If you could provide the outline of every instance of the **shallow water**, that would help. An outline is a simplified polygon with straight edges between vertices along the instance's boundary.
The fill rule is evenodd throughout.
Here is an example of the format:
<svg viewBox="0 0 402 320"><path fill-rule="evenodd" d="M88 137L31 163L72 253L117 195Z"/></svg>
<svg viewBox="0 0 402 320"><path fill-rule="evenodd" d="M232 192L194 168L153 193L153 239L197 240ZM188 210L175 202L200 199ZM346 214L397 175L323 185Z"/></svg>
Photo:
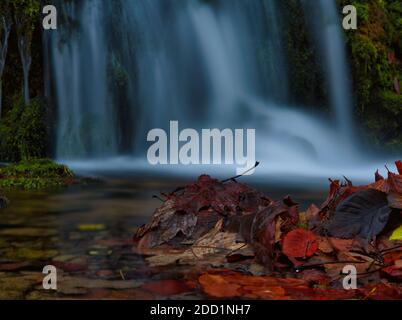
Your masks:
<svg viewBox="0 0 402 320"><path fill-rule="evenodd" d="M15 191L2 192L11 200L8 208L0 212L0 298L36 299L45 298L106 298L133 299L140 298L151 299L161 297L141 288L144 283L165 279L179 279L184 276L175 268L152 270L145 265L142 257L132 251L132 237L137 227L144 223L148 222L153 212L160 204L160 200L151 197L162 192L168 192L189 181L182 178L145 176L133 173L118 177L106 174L100 183L89 185L78 185L63 189L37 192ZM288 194L304 208L312 202L321 203L325 197L326 189L311 189L272 185L260 183L251 185L263 191L272 198L279 199ZM59 280L61 284L58 292L50 292L42 289L41 282L43 278L42 269L47 264L55 265L58 269ZM181 298L203 298L201 293L194 292Z"/></svg>

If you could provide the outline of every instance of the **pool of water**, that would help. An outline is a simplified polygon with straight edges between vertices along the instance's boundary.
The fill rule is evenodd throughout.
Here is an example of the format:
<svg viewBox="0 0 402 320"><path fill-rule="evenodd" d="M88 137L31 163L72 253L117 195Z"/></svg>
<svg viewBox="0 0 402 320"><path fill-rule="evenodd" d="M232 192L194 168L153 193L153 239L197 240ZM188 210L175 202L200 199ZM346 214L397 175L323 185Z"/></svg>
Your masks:
<svg viewBox="0 0 402 320"><path fill-rule="evenodd" d="M104 175L99 183L84 185L75 185L68 188L36 192L20 191L2 191L10 201L9 207L0 211L0 298L32 299L61 298L91 298L146 299L161 298L160 294L144 289L143 283L159 281L165 279L179 279L183 277L179 269L171 268L167 270L148 268L142 257L133 252L132 238L138 226L148 222L154 211L160 204L160 200L152 197L162 192L168 192L191 181L187 178L177 178L170 176L147 176L136 173L117 176ZM280 199L288 194L304 208L313 202L319 205L325 198L327 189L314 187L306 188L258 182L250 184L275 199ZM58 272L58 291L43 290L42 283L43 276L42 269L47 264L56 265ZM202 298L202 293L192 292L184 297Z"/></svg>

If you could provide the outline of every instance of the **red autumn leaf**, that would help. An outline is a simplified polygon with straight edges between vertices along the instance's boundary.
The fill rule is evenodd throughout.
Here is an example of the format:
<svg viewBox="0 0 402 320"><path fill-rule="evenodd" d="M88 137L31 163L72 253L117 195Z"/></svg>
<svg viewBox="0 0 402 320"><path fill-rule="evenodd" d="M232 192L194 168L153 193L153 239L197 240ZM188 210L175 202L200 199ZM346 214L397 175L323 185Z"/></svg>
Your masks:
<svg viewBox="0 0 402 320"><path fill-rule="evenodd" d="M402 193L402 163L400 160L395 162L395 164L397 168L399 174L391 173L393 172L388 171L388 175L387 179L384 178L378 174L378 170L377 169L376 178L376 182L372 183L367 186L368 188L377 190L388 194L391 193Z"/></svg>
<svg viewBox="0 0 402 320"><path fill-rule="evenodd" d="M253 247L257 261L272 271L274 256L275 235L277 232L277 222L280 217L283 221L280 226L281 230L286 232L293 228L298 220L294 217L297 212L297 207L290 208L287 206L279 202L272 202L268 207L254 214L251 214L241 217L240 226L240 234L245 241Z"/></svg>
<svg viewBox="0 0 402 320"><path fill-rule="evenodd" d="M399 174L402 175L402 161L400 160L396 161L395 163Z"/></svg>
<svg viewBox="0 0 402 320"><path fill-rule="evenodd" d="M388 184L388 179L381 179L373 183L368 185L368 188L371 189L377 190L388 194L390 189L389 182Z"/></svg>
<svg viewBox="0 0 402 320"><path fill-rule="evenodd" d="M155 247L165 243L170 243L171 240L176 239L180 242L183 237L189 239L193 237L196 239L205 234L215 225L217 221L223 217L238 216L239 212L243 215L251 214L257 211L262 207L268 206L271 202L266 196L244 184L239 183L232 181L223 182L206 175L201 175L197 181L182 188L177 189L172 193L163 195L166 199L162 206L157 209L154 214L151 222L139 228L135 236L135 240L137 241L140 248L145 249Z"/></svg>
<svg viewBox="0 0 402 320"><path fill-rule="evenodd" d="M381 284L366 286L362 288L358 288L358 291L363 295L365 300L385 300L402 299L402 289L401 289L396 286L386 283L379 283Z"/></svg>
<svg viewBox="0 0 402 320"><path fill-rule="evenodd" d="M225 278L220 275L208 274L204 274L199 277L199 282L202 287L204 292L208 295L212 297L221 298L227 298L236 297L240 295L239 288L241 287L237 284L231 284L224 279Z"/></svg>
<svg viewBox="0 0 402 320"><path fill-rule="evenodd" d="M251 276L236 272L221 270L223 271L211 271L199 277L199 282L201 285L204 292L211 297L220 298L228 298L243 297L257 299L286 299L290 298L285 295L287 288L306 286L307 282L303 279L289 278L277 278L266 276Z"/></svg>
<svg viewBox="0 0 402 320"><path fill-rule="evenodd" d="M402 193L402 175L398 175L391 172L388 172L388 179L390 187L390 190L391 192Z"/></svg>
<svg viewBox="0 0 402 320"><path fill-rule="evenodd" d="M375 174L375 180L376 182L382 180L384 180L384 177L380 174L378 168Z"/></svg>
<svg viewBox="0 0 402 320"><path fill-rule="evenodd" d="M159 280L161 281L156 281L144 284L140 288L159 295L166 296L174 295L192 291L194 290L189 286L187 282L183 280Z"/></svg>
<svg viewBox="0 0 402 320"><path fill-rule="evenodd" d="M297 229L288 233L285 237L283 241L283 253L290 258L304 258L312 256L317 251L318 247L318 243L316 235L312 232L304 229Z"/></svg>
<svg viewBox="0 0 402 320"><path fill-rule="evenodd" d="M286 292L284 288L279 286L262 287L260 286L245 286L240 289L240 291L244 297L249 298L259 299L272 300L279 300L288 299L285 295Z"/></svg>
<svg viewBox="0 0 402 320"><path fill-rule="evenodd" d="M384 264L388 265L393 264L394 264L394 262L398 260L402 260L402 250L397 250L399 251L395 251L385 252L384 255Z"/></svg>
<svg viewBox="0 0 402 320"><path fill-rule="evenodd" d="M395 280L402 280L402 269L401 267L396 265L391 265L393 266L389 266L382 269L382 271L388 275L390 277Z"/></svg>
<svg viewBox="0 0 402 320"><path fill-rule="evenodd" d="M369 188L369 186L354 186L350 180L345 177L347 183L340 183L339 180L333 180L329 179L330 183L330 190L329 194L327 198L321 206L321 210L328 208L333 209L340 203L356 192Z"/></svg>
<svg viewBox="0 0 402 320"><path fill-rule="evenodd" d="M337 194L340 188L340 184L339 180L333 180L329 179L330 183L330 190L327 198L321 206L321 210L322 209L326 207L333 201Z"/></svg>

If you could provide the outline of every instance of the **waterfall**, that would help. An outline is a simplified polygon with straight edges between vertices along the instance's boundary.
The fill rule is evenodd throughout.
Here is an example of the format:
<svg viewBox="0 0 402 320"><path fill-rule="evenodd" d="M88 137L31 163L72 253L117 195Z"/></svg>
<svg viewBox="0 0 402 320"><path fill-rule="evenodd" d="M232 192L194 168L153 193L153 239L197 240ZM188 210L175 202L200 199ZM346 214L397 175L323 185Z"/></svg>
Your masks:
<svg viewBox="0 0 402 320"><path fill-rule="evenodd" d="M50 40L50 60L52 75L57 107L57 134L56 151L57 157L75 157L82 158L103 156L116 154L117 138L114 134L115 125L114 112L108 96L107 73L107 44L103 36L105 31L103 23L104 19L103 1L85 1L80 5L70 2L63 4L63 8L68 16L83 22L79 30L72 29L59 31L53 35Z"/></svg>
<svg viewBox="0 0 402 320"><path fill-rule="evenodd" d="M354 136L352 114L353 106L352 102L351 85L349 78L349 73L345 47L346 41L345 37L342 31L342 22L335 1L319 0L313 3L311 1L305 3L306 13L310 18L309 20L321 50L321 55L324 61L324 65L329 91L331 105L334 112L336 125L338 129L338 133L344 140L345 145L349 144L350 151L353 146Z"/></svg>
<svg viewBox="0 0 402 320"><path fill-rule="evenodd" d="M106 165L107 159L123 155L138 159L146 158L146 133L156 127L168 129L169 120L178 120L184 128L257 128L257 158L263 163L261 171L278 173L289 172L307 175L320 169L327 176L329 168L340 168L359 157L353 150L353 124L351 118L352 103L347 81L347 68L342 34L335 0L319 0L321 17L314 28L324 59L330 99L335 119L308 113L301 108L287 105L290 87L287 71L288 67L283 48L284 39L279 0L156 0L116 1L99 0L95 1L59 2L67 21L78 21L78 26L68 32L58 31L45 39L49 50L49 69L53 79L58 113L56 158L67 160L95 160Z"/></svg>

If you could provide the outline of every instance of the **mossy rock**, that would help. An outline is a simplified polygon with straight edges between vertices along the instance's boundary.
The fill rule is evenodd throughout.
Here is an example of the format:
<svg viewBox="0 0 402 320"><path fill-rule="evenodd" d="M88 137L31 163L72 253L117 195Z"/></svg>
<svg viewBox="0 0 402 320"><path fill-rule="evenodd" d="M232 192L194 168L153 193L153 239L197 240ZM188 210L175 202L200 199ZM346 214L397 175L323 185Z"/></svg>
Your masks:
<svg viewBox="0 0 402 320"><path fill-rule="evenodd" d="M379 98L380 98L385 109L386 109L396 116L402 116L402 95L399 95L391 91L383 91L385 92L381 92Z"/></svg>
<svg viewBox="0 0 402 320"><path fill-rule="evenodd" d="M38 159L34 160L27 160L5 166L0 168L0 188L20 188L28 190L43 189L67 186L73 183L75 178L73 173L67 166L55 163L51 160L47 159Z"/></svg>

